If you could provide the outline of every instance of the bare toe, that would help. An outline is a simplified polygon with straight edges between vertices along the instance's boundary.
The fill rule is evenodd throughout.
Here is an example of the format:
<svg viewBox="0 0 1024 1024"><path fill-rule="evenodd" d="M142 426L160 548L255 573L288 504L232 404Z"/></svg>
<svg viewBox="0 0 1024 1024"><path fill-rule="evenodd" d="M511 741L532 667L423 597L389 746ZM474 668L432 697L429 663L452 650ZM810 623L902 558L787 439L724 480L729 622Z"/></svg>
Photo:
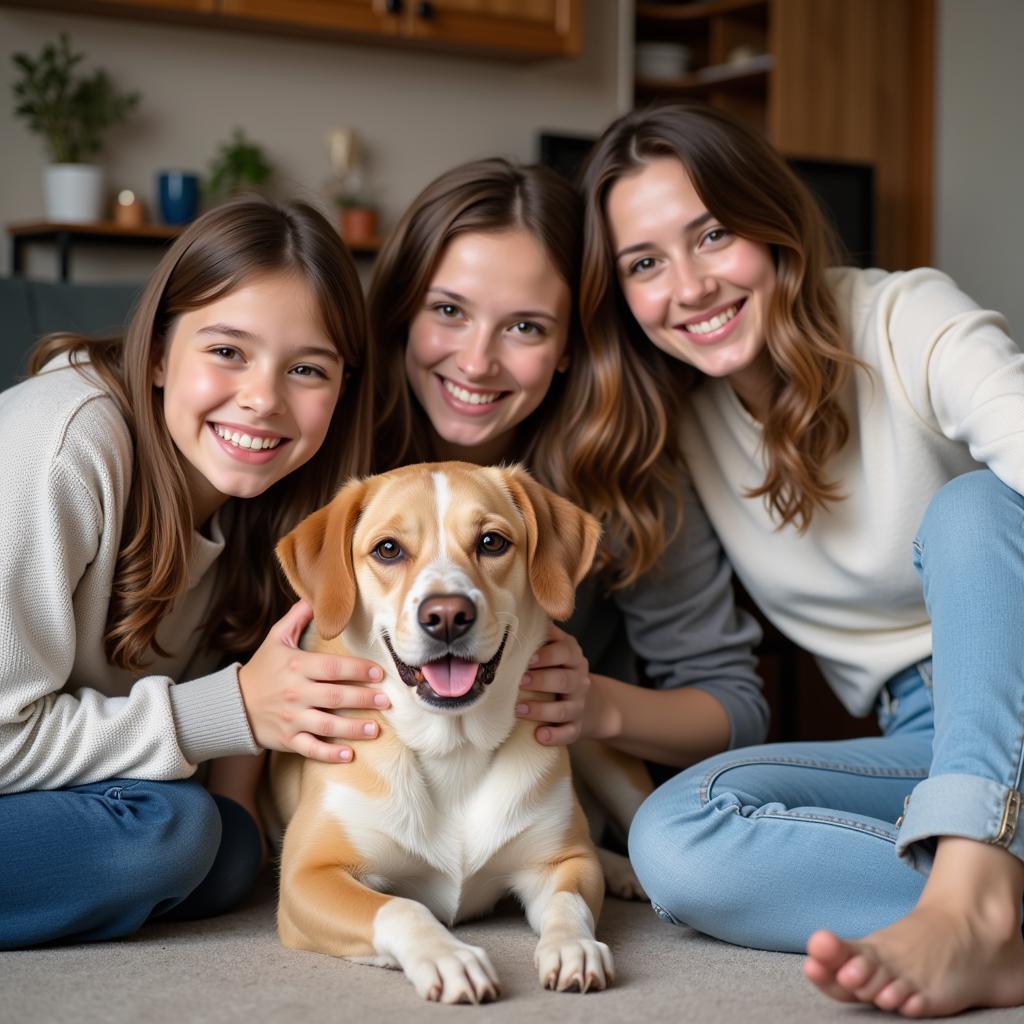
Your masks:
<svg viewBox="0 0 1024 1024"><path fill-rule="evenodd" d="M832 932L825 930L819 930L811 935L806 946L808 956L819 962L834 975L849 959L855 952L850 944L841 939Z"/></svg>
<svg viewBox="0 0 1024 1024"><path fill-rule="evenodd" d="M855 992L868 984L878 971L879 965L874 959L858 951L836 973L837 982L850 990Z"/></svg>
<svg viewBox="0 0 1024 1024"><path fill-rule="evenodd" d="M914 989L910 982L903 978L896 978L883 987L874 997L874 1002L877 1007L884 1010L893 1011L899 1009L913 993Z"/></svg>

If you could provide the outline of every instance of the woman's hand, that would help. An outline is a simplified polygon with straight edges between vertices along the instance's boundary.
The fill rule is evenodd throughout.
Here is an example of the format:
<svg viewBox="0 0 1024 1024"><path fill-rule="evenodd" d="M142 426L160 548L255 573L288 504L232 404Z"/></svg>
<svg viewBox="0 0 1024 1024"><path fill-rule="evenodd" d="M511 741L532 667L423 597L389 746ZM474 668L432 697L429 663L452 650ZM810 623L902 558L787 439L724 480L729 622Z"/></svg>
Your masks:
<svg viewBox="0 0 1024 1024"><path fill-rule="evenodd" d="M520 683L521 690L531 691L517 707L518 717L543 724L534 731L538 741L546 745L566 745L578 739L582 731L588 694L591 686L588 662L575 638L552 624L549 628L546 642L529 661L529 670ZM552 696L534 697L535 694Z"/></svg>
<svg viewBox="0 0 1024 1024"><path fill-rule="evenodd" d="M250 661L239 669L239 685L255 740L263 748L295 752L323 762L349 761L355 756L351 747L327 741L341 738L366 740L378 736L377 723L333 714L336 709L381 709L390 706L387 696L371 684L381 682L384 671L372 662L356 658L303 651L297 645L314 615L310 604L300 600L273 627ZM342 680L363 685L346 685Z"/></svg>

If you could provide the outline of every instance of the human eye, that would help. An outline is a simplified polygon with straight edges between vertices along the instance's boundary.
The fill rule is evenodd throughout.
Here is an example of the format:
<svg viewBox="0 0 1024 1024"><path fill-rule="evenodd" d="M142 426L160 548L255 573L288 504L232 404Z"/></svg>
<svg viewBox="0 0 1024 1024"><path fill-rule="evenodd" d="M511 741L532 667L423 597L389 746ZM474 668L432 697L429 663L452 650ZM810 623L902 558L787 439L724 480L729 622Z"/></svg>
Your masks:
<svg viewBox="0 0 1024 1024"><path fill-rule="evenodd" d="M631 262L627 268L627 273L631 276L648 272L652 270L656 265L656 261L653 257L645 256Z"/></svg>
<svg viewBox="0 0 1024 1024"><path fill-rule="evenodd" d="M448 302L440 302L432 305L432 309L445 319L453 320L461 317L462 313L461 309L455 304Z"/></svg>
<svg viewBox="0 0 1024 1024"><path fill-rule="evenodd" d="M311 379L328 379L328 374L320 367L313 364L300 364L292 368L290 372L299 377Z"/></svg>
<svg viewBox="0 0 1024 1024"><path fill-rule="evenodd" d="M219 359L227 361L236 361L241 359L241 354L238 349L228 345L216 345L207 350L211 354Z"/></svg>
<svg viewBox="0 0 1024 1024"><path fill-rule="evenodd" d="M522 337L541 337L545 336L547 332L541 324L532 321L524 320L519 321L512 325L512 332Z"/></svg>
<svg viewBox="0 0 1024 1024"><path fill-rule="evenodd" d="M731 232L727 229L721 226L716 226L707 231L703 236L701 240L701 245L714 245L720 243L730 236Z"/></svg>

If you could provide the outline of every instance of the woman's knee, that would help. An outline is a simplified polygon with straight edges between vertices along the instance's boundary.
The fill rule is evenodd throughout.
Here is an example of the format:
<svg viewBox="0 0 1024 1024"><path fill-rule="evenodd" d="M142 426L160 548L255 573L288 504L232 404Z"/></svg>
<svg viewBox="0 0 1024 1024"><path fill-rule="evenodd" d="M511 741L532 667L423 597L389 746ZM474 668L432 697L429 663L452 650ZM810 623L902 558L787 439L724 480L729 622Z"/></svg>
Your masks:
<svg viewBox="0 0 1024 1024"><path fill-rule="evenodd" d="M918 544L925 554L941 551L944 556L962 556L969 565L976 559L979 548L983 548L1004 533L1019 538L1024 518L1024 498L1006 485L988 469L966 473L951 480L938 491L930 502L918 532Z"/></svg>
<svg viewBox="0 0 1024 1024"><path fill-rule="evenodd" d="M653 793L638 810L630 829L628 841L630 858L637 875L656 911L665 919L678 924L686 924L691 922L690 900L697 893L705 905L714 892L715 830L709 819L718 812L703 796L708 767L706 763L681 773Z"/></svg>
<svg viewBox="0 0 1024 1024"><path fill-rule="evenodd" d="M218 795L214 797L222 826L220 846L211 867L199 884L192 889L188 897L166 915L167 920L188 920L212 917L233 910L252 890L260 873L262 858L262 841L259 829L246 810L228 798Z"/></svg>
<svg viewBox="0 0 1024 1024"><path fill-rule="evenodd" d="M144 892L160 902L178 902L203 881L214 861L221 841L221 818L215 801L203 787L193 782L132 782L121 785L116 796L119 812L132 819L121 832L121 866L132 869L134 886L141 897Z"/></svg>

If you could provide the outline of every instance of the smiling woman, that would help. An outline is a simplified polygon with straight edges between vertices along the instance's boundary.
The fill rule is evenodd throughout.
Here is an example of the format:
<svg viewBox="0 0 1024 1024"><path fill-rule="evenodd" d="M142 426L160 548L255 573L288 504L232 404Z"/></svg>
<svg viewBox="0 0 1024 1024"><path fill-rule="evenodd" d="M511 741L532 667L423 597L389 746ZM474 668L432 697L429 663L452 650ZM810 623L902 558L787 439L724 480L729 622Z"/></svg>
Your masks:
<svg viewBox="0 0 1024 1024"><path fill-rule="evenodd" d="M409 384L437 434L437 455L480 462L498 462L512 451L516 427L536 411L547 394L556 372L565 372L570 362L567 348L571 314L571 290L538 241L524 228L495 233L469 232L454 237L437 266L420 308L410 324L405 364Z"/></svg>
<svg viewBox="0 0 1024 1024"><path fill-rule="evenodd" d="M261 836L253 793L258 761L232 758L272 747L334 762L351 759L349 724L323 709L381 705L370 687L340 685L339 680L379 681L381 669L358 659L323 660L295 649L311 610L292 601L271 554L278 538L332 495L344 476L368 469L373 352L367 348L361 289L351 257L330 225L310 206L243 199L215 208L192 224L169 250L145 290L124 337L98 340L66 335L45 339L34 354L29 379L0 395L0 438L26 456L0 467L0 501L8 535L0 553L0 624L0 864L0 949L65 939L106 939L128 934L156 915L205 916L227 909L245 894L261 862ZM198 764L209 761L206 789L190 779Z"/></svg>
<svg viewBox="0 0 1024 1024"><path fill-rule="evenodd" d="M1000 314L980 308L944 274L926 267L898 273L841 266L828 226L809 192L765 139L723 113L697 103L632 111L611 125L594 148L581 180L587 200L583 319L588 336L617 336L624 369L615 396L630 417L650 416L652 407L678 424L687 470L749 595L783 635L814 656L837 696L856 715L876 714L883 736L842 741L775 744L712 758L673 778L641 807L628 840L638 874L662 917L744 946L806 952L805 973L827 995L917 1017L953 1014L973 1006L1024 1006L1022 771L1021 596L1024 577L1024 357Z"/></svg>
<svg viewBox="0 0 1024 1024"><path fill-rule="evenodd" d="M576 309L581 253L581 203L574 189L548 169L516 166L496 158L455 167L429 184L410 206L382 252L369 296L371 334L389 368L388 378L408 383L401 393L381 396L376 434L381 470L398 463L455 457L476 464L519 461L546 487L600 517L604 531L595 573L576 591L576 610L564 627L553 626L522 681L518 716L537 723L536 736L544 744L566 744L582 737L603 739L627 752L674 767L763 735L765 712L750 648L758 633L751 619L734 608L728 567L692 493L672 470L648 472L652 451L674 444L666 422L608 400L620 367L618 342L592 344L580 331ZM746 268L735 296L751 295L754 269ZM638 686L637 661L643 661L646 687ZM452 675L442 682L449 690L462 684Z"/></svg>

